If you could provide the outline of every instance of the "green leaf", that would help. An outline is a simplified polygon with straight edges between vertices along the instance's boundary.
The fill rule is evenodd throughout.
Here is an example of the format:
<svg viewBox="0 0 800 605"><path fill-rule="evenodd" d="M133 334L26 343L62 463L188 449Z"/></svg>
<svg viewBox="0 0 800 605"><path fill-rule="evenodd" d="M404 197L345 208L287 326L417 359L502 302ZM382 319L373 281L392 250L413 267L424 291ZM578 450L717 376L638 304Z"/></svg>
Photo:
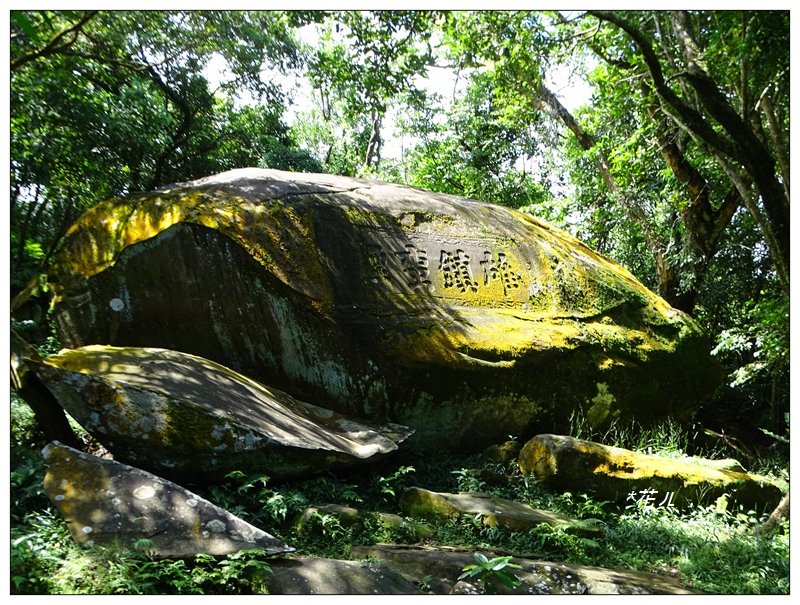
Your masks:
<svg viewBox="0 0 800 605"><path fill-rule="evenodd" d="M35 45L39 40L39 35L37 31L26 14L22 11L11 11L11 18L14 22L25 34Z"/></svg>
<svg viewBox="0 0 800 605"><path fill-rule="evenodd" d="M473 557L480 565L484 566L488 564L489 562L488 558L483 554L479 552L475 552L477 553L474 553Z"/></svg>

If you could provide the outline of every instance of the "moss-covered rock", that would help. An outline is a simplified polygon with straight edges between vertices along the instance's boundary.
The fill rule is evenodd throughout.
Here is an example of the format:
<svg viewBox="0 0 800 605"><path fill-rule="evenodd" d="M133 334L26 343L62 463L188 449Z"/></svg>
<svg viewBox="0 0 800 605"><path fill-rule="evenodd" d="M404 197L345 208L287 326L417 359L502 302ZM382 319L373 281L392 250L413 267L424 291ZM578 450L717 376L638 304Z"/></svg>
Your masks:
<svg viewBox="0 0 800 605"><path fill-rule="evenodd" d="M519 441L514 440L510 440L499 444L492 444L482 452L482 458L487 461L493 462L504 465L517 461L522 445Z"/></svg>
<svg viewBox="0 0 800 605"><path fill-rule="evenodd" d="M412 517L432 520L463 515L479 515L485 525L502 527L515 531L525 531L541 524L547 524L582 533L593 533L597 531L595 527L553 512L533 508L526 504L496 497L480 492L464 492L456 494L430 491L422 488L413 487L405 491L400 501L400 507L404 514Z"/></svg>
<svg viewBox="0 0 800 605"><path fill-rule="evenodd" d="M36 364L37 374L66 410L117 458L168 477L202 483L218 480L233 471L260 473L275 478L303 476L338 466L352 464L394 451L412 431L399 425L367 426L334 412L298 400L281 391L264 386L218 364L196 356L161 349L125 348L95 345L63 351Z"/></svg>
<svg viewBox="0 0 800 605"><path fill-rule="evenodd" d="M520 454L519 465L523 474L531 474L549 488L583 492L601 500L633 503L638 502L645 506L685 506L689 504L709 504L724 495L740 505L762 509L773 509L782 497L782 490L768 478L743 472L736 461L726 460L715 463L696 458L670 458L642 453L561 435L543 434L535 437L526 443Z"/></svg>
<svg viewBox="0 0 800 605"><path fill-rule="evenodd" d="M689 417L715 385L719 375L701 331L691 319L642 286L627 270L593 252L574 238L524 213L471 200L383 183L334 176L245 169L103 203L90 210L70 230L49 275L60 338L70 347L97 343L175 349L206 357L304 399L347 414L392 420L416 428L415 443L434 447L475 448L515 435L524 437L565 425L572 411L581 408L598 426L624 416L646 421L668 415Z"/></svg>

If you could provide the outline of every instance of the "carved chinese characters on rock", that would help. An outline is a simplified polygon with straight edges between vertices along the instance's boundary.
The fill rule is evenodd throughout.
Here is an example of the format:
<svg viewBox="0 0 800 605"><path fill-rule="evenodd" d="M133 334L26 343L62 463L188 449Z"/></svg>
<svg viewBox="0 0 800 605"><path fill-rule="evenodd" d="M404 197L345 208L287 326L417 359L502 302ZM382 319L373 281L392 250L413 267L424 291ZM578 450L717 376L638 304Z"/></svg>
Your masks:
<svg viewBox="0 0 800 605"><path fill-rule="evenodd" d="M499 281L502 285L504 297L512 289L520 288L521 278L518 273L512 270L505 253L498 253L495 260L491 251L484 251L483 258L480 263L483 268L484 276L484 285L487 286L494 281Z"/></svg>
<svg viewBox="0 0 800 605"><path fill-rule="evenodd" d="M508 254L483 248L457 247L452 248L438 247L438 265L431 265L430 253L417 243L407 243L402 245L386 246L371 244L365 246L366 259L371 272L372 283L387 282L397 288L408 288L412 290L459 297L477 295L485 290L488 296L490 290L501 289L503 297L512 297L518 299L523 280ZM500 293L496 290L494 296Z"/></svg>
<svg viewBox="0 0 800 605"><path fill-rule="evenodd" d="M478 288L478 283L474 280L470 264L470 257L464 250L459 249L454 252L443 250L440 251L439 269L442 277L444 288L456 288L460 293L473 292L477 292Z"/></svg>
<svg viewBox="0 0 800 605"><path fill-rule="evenodd" d="M405 244L405 250L394 253L399 260L408 285L413 289L424 289L428 291L433 291L433 285L430 279L430 274L427 253L425 250L417 249L413 244Z"/></svg>

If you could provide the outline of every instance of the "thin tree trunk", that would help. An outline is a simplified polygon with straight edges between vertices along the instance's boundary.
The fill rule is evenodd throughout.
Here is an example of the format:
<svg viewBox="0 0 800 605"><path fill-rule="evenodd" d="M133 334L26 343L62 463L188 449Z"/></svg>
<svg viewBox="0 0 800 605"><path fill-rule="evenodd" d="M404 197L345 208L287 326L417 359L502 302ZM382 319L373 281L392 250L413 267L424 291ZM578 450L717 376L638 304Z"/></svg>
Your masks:
<svg viewBox="0 0 800 605"><path fill-rule="evenodd" d="M382 115L379 111L373 111L371 118L371 130L370 137L368 142L364 166L369 168L379 161L379 151L381 142L380 131Z"/></svg>
<svg viewBox="0 0 800 605"><path fill-rule="evenodd" d="M790 170L789 153L785 147L773 106L768 94L761 99L761 106L767 119L767 127L771 141L775 149L778 160L780 166L785 196L789 199L790 182L789 184Z"/></svg>
<svg viewBox="0 0 800 605"><path fill-rule="evenodd" d="M16 255L16 259L18 262L22 260L24 254L26 242L28 238L28 231L34 211L40 206L39 199L40 185L37 183L34 194L34 199L30 201L25 217L18 231L19 239Z"/></svg>
<svg viewBox="0 0 800 605"><path fill-rule="evenodd" d="M790 492L787 492L783 497L778 505L773 511L765 522L756 528L754 532L756 536L765 536L773 531L781 520L789 518L790 510Z"/></svg>

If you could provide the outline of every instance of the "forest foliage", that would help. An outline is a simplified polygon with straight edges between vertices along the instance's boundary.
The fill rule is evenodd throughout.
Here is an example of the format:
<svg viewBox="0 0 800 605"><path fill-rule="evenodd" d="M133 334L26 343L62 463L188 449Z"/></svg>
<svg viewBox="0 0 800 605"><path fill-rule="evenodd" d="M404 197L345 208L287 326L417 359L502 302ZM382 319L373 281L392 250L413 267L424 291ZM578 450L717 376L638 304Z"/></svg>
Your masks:
<svg viewBox="0 0 800 605"><path fill-rule="evenodd" d="M12 298L41 279L71 224L86 210L102 200L247 166L381 179L512 207L550 221L631 270L643 283L701 324L726 377L699 412L691 442L681 432L682 449L702 454L715 449L758 466L759 451L784 452L789 430L789 11L192 11L10 10L10 254ZM567 494L555 497L526 482L511 485L497 494L605 521L610 547L601 549L563 534L508 535L463 523L438 527L435 540L541 552L574 561L649 569L670 560L697 589L728 592L788 592L788 534L769 540L752 538L750 513L701 509L681 516L666 510L607 515L602 504ZM268 565L246 553L221 565L212 560L155 563L140 553L86 553L70 543L64 524L48 510L41 491L42 462L31 447L43 438L30 411L12 396L12 585L16 592L169 592L254 591ZM219 487L209 497L284 531L306 551L344 557L354 539L399 540L371 529L344 529L328 518L318 542L291 533L287 520L318 497L344 503L393 500L416 467L432 488L492 490L459 461L441 460L426 471L421 459L357 485L322 476L289 486L269 486L266 479ZM11 328L44 354L59 348L48 319L45 291L40 305L14 311ZM588 84L591 97L575 106L554 73ZM473 569L482 573L500 560L483 557Z"/></svg>
<svg viewBox="0 0 800 605"><path fill-rule="evenodd" d="M692 314L706 329L729 377L718 398L731 413L781 435L788 410L789 220L789 13L785 11L640 11L617 12L495 11L110 11L47 10L10 12L10 245L12 296L45 270L71 223L85 210L103 199L246 166L333 173L383 179L523 209L566 229L625 266L677 308ZM590 84L592 97L580 107L568 110L548 77L556 68ZM429 83L445 73L455 76L452 94L433 93ZM292 81L305 85L310 95L303 101ZM44 340L48 331L41 328L31 340Z"/></svg>

